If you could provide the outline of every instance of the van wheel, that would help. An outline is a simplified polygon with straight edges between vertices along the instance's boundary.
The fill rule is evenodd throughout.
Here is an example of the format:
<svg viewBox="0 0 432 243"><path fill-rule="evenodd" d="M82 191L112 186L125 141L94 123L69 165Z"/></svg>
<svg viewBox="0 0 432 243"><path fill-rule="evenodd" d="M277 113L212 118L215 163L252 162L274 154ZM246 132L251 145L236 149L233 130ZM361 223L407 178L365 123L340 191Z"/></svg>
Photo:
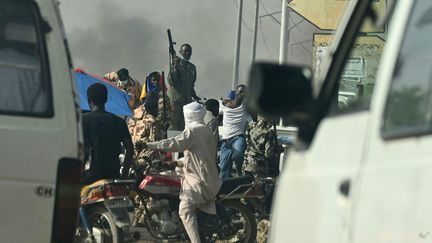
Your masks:
<svg viewBox="0 0 432 243"><path fill-rule="evenodd" d="M123 231L115 225L115 222L110 212L106 208L100 207L96 207L88 210L88 217L89 221L92 226L93 230L94 236L95 234L96 242L105 243L107 242L112 243L123 243ZM97 231L100 231L99 237Z"/></svg>

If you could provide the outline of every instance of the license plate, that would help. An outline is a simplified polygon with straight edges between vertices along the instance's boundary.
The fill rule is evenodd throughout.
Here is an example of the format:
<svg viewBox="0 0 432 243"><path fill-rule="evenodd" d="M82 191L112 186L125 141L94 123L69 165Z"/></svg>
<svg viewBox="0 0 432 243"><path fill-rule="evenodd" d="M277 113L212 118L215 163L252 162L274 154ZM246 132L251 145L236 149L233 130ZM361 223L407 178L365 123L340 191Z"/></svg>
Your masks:
<svg viewBox="0 0 432 243"><path fill-rule="evenodd" d="M106 200L105 202L107 207L112 208L132 207L133 205L130 199L113 199L109 200Z"/></svg>

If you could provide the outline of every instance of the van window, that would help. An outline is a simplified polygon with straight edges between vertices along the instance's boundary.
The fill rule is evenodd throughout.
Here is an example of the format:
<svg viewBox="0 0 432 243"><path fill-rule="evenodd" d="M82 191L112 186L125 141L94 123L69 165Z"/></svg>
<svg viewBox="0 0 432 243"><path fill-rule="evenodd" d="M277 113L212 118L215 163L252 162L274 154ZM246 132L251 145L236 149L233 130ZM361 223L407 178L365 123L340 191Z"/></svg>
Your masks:
<svg viewBox="0 0 432 243"><path fill-rule="evenodd" d="M348 113L368 109L370 104L371 98L375 84L378 65L385 45L385 41L382 36L376 35L364 35L362 36L358 36L355 41L349 57L346 61L344 68L339 78L339 82L337 102L332 108L333 114Z"/></svg>
<svg viewBox="0 0 432 243"><path fill-rule="evenodd" d="M385 46L386 32L384 27L376 27L370 18L365 18L354 42L349 55L345 60L344 67L339 77L337 97L334 97L334 101L331 107L330 115L344 114L368 109L370 104L372 94L374 89L378 67ZM383 1L376 1L373 6L379 19L384 16L386 10ZM319 43L326 43L326 39L331 40L331 35L316 35L315 39L319 38ZM322 55L329 51L327 45L318 46L317 51L321 51Z"/></svg>
<svg viewBox="0 0 432 243"><path fill-rule="evenodd" d="M45 44L41 27L40 16L36 5L30 1L24 1L0 0L0 114L31 116L49 117L53 115L50 81L45 48Z"/></svg>
<svg viewBox="0 0 432 243"><path fill-rule="evenodd" d="M416 1L408 24L404 36L387 99L382 127L383 135L386 138L415 135L426 133L432 132L432 101L431 97L432 89L432 48L431 44L432 32L432 2L429 0Z"/></svg>

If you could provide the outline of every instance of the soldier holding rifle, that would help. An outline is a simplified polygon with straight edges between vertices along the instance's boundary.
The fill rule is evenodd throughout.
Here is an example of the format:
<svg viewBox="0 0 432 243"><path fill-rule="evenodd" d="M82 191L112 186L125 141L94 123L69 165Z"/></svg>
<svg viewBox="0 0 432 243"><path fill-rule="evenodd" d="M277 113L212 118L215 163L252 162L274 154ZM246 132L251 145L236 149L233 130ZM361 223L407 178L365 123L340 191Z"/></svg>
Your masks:
<svg viewBox="0 0 432 243"><path fill-rule="evenodd" d="M170 30L168 30L170 62L170 69L168 79L170 85L169 94L173 110L173 114L171 122L171 126L173 130L178 130L183 131L185 127L183 112L183 106L190 103L194 100L198 101L201 100L197 95L194 88L197 75L195 65L190 62L190 60L192 53L192 47L188 44L183 44L180 49L181 58L177 56L174 47L174 43L172 39Z"/></svg>

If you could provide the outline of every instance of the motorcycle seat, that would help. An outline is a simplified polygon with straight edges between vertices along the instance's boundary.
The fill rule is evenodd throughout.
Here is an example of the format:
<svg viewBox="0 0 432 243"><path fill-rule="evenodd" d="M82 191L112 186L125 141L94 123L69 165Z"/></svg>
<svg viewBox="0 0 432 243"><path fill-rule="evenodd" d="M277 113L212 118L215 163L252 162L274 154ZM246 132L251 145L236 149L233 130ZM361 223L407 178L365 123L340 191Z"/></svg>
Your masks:
<svg viewBox="0 0 432 243"><path fill-rule="evenodd" d="M82 187L81 192L81 198L84 198L90 196L88 195L91 189L96 187L101 186L109 182L111 180L105 179L101 179L89 185L86 185Z"/></svg>
<svg viewBox="0 0 432 243"><path fill-rule="evenodd" d="M234 190L239 186L241 185L248 184L252 183L254 179L253 176L249 175L244 175L239 177L222 179L222 185L218 194L219 195L224 195L228 194Z"/></svg>

